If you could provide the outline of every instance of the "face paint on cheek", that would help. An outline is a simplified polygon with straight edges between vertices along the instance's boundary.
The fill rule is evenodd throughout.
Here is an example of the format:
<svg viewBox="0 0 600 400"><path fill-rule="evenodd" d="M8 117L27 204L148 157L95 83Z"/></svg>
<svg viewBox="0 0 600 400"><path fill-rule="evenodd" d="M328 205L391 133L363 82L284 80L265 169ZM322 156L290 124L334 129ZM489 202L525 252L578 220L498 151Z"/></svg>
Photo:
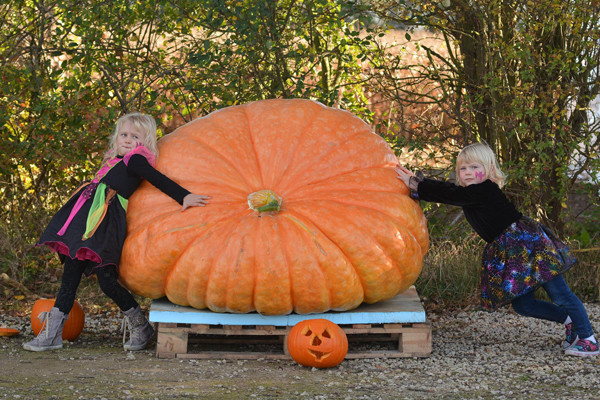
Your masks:
<svg viewBox="0 0 600 400"><path fill-rule="evenodd" d="M485 176L484 172L476 172L475 175L476 179L478 182L482 182L483 181Z"/></svg>

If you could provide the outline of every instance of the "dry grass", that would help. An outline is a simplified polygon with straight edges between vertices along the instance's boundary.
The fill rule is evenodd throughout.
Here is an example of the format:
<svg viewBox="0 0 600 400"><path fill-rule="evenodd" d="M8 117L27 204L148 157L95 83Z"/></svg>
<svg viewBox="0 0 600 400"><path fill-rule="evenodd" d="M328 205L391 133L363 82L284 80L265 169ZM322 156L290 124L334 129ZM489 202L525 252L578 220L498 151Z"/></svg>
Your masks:
<svg viewBox="0 0 600 400"><path fill-rule="evenodd" d="M574 250L574 254L579 262L569 271L565 275L565 279L571 288L583 301L592 302L600 302L600 251L596 245L596 250L588 251L589 249Z"/></svg>
<svg viewBox="0 0 600 400"><path fill-rule="evenodd" d="M422 272L415 285L428 310L434 310L440 308L453 308L470 306L478 303L482 244L477 240L471 239L463 242L448 241L438 242L433 242L430 249L425 258Z"/></svg>

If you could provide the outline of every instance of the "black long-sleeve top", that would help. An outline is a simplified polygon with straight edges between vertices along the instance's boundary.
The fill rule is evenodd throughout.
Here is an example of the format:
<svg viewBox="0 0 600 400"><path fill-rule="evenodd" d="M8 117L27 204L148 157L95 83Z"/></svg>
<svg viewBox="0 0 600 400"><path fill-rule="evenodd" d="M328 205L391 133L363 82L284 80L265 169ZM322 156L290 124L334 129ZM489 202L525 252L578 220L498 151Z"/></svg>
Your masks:
<svg viewBox="0 0 600 400"><path fill-rule="evenodd" d="M128 199L141 183L141 178L145 179L153 185L172 198L180 204L183 204L183 200L190 192L151 166L147 159L143 155L137 154L132 155L127 164L123 163L119 163L101 179L108 185L113 188L123 197Z"/></svg>
<svg viewBox="0 0 600 400"><path fill-rule="evenodd" d="M484 182L463 187L449 182L430 179L425 179L419 183L417 191L420 199L425 201L449 204L462 207L466 219L473 228L486 242L490 243L508 227L523 216L507 198L497 184L488 179Z"/></svg>

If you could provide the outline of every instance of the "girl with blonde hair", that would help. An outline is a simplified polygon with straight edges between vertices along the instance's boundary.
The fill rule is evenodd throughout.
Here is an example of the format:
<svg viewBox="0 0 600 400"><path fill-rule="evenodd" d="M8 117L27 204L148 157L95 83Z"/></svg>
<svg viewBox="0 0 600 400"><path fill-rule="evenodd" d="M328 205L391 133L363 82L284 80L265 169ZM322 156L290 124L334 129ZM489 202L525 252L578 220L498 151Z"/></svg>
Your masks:
<svg viewBox="0 0 600 400"><path fill-rule="evenodd" d="M24 349L32 351L42 351L62 348L62 333L65 321L74 303L77 289L83 275L96 274L101 290L117 304L124 314L123 328L124 332L123 345L125 350L142 350L154 336L154 331L134 298L118 281L118 267L127 230L126 215L128 199L145 179L183 206L182 211L190 207L207 205L209 196L193 194L155 169L155 159L158 154L156 124L152 117L139 113L131 113L119 118L100 169L92 180L83 184L53 217L37 244L45 245L58 254L64 265L60 288L53 308L42 315L43 328L33 340L23 344ZM126 342L126 332L130 329L130 337Z"/></svg>
<svg viewBox="0 0 600 400"><path fill-rule="evenodd" d="M419 178L399 164L394 168L399 177L409 188L413 198L431 202L445 203L462 207L466 220L487 243L483 252L481 274L481 304L484 309L492 310L510 303L517 313L524 316L542 319L564 324L566 337L563 343L565 354L579 356L594 356L599 354L599 348L587 313L583 304L570 289L564 279L563 273L570 269L576 261L570 254L567 246L562 242L546 227L519 212L501 190L506 178L492 150L485 143L474 143L462 149L457 157L456 172L456 184L439 180ZM534 299L534 291L542 286L550 298L551 302Z"/></svg>

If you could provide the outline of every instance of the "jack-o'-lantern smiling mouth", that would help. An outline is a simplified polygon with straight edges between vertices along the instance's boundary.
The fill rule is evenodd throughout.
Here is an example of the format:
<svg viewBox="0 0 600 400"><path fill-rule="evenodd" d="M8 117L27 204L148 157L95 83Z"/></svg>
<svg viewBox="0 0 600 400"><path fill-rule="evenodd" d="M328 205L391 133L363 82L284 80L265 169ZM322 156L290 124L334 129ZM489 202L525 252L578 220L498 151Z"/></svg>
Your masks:
<svg viewBox="0 0 600 400"><path fill-rule="evenodd" d="M332 352L326 352L318 350L310 349L309 347L308 351L315 359L316 361L320 361L330 356ZM322 345L322 341L316 333L310 344L315 347ZM322 332L322 336L328 339L331 339L331 335L327 329ZM304 333L305 336L309 337L314 334L308 327Z"/></svg>
<svg viewBox="0 0 600 400"><path fill-rule="evenodd" d="M329 352L325 353L323 352L317 351L310 349L308 349L308 352L314 357L316 361L320 361L330 356L332 354Z"/></svg>

